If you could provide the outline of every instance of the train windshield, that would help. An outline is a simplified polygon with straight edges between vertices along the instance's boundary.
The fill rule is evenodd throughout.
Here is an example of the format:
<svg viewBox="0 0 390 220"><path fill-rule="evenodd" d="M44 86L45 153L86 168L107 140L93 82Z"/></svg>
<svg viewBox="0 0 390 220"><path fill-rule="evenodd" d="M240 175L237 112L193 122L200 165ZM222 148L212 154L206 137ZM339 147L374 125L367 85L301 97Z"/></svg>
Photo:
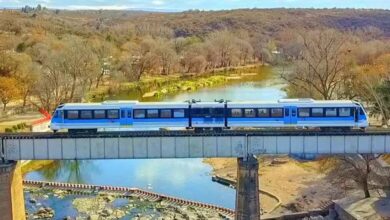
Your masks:
<svg viewBox="0 0 390 220"><path fill-rule="evenodd" d="M56 110L53 115L53 118L62 118L63 113L64 112L60 110Z"/></svg>

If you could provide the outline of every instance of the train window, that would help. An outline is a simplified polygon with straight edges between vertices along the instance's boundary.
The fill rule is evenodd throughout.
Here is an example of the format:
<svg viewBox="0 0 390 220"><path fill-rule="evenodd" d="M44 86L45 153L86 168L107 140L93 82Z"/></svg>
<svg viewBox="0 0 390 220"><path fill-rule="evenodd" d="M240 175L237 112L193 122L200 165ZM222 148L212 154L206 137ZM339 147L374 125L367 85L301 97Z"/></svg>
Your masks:
<svg viewBox="0 0 390 220"><path fill-rule="evenodd" d="M363 108L360 108L359 111L360 116L361 115L365 115Z"/></svg>
<svg viewBox="0 0 390 220"><path fill-rule="evenodd" d="M94 118L97 119L104 119L106 118L105 111L106 110L94 110Z"/></svg>
<svg viewBox="0 0 390 220"><path fill-rule="evenodd" d="M59 110L57 110L56 112L55 110L54 118L63 118L63 111Z"/></svg>
<svg viewBox="0 0 390 220"><path fill-rule="evenodd" d="M249 118L256 117L256 114L255 109L244 109L245 118L246 117L251 117Z"/></svg>
<svg viewBox="0 0 390 220"><path fill-rule="evenodd" d="M173 112L173 117L176 118L181 118L185 117L185 110L183 109L174 109Z"/></svg>
<svg viewBox="0 0 390 220"><path fill-rule="evenodd" d="M92 111L90 110L81 110L80 113L80 118L83 119L92 119Z"/></svg>
<svg viewBox="0 0 390 220"><path fill-rule="evenodd" d="M271 117L283 117L283 108L272 108L271 111Z"/></svg>
<svg viewBox="0 0 390 220"><path fill-rule="evenodd" d="M212 117L224 117L224 109L222 108L210 108L209 110L211 118Z"/></svg>
<svg viewBox="0 0 390 220"><path fill-rule="evenodd" d="M163 118L170 118L172 117L172 113L171 109L161 109L160 112L160 117Z"/></svg>
<svg viewBox="0 0 390 220"><path fill-rule="evenodd" d="M132 112L133 111L129 110L127 112L127 117L130 118L132 117Z"/></svg>
<svg viewBox="0 0 390 220"><path fill-rule="evenodd" d="M343 108L339 108L339 116L342 117L350 117L351 115L351 108L345 107L341 107Z"/></svg>
<svg viewBox="0 0 390 220"><path fill-rule="evenodd" d="M192 107L191 112L192 117L201 117L202 111L202 109L198 108L193 108Z"/></svg>
<svg viewBox="0 0 390 220"><path fill-rule="evenodd" d="M296 109L294 107L292 110L292 117L295 117L296 115Z"/></svg>
<svg viewBox="0 0 390 220"><path fill-rule="evenodd" d="M145 110L141 109L135 109L134 112L134 118L145 118Z"/></svg>
<svg viewBox="0 0 390 220"><path fill-rule="evenodd" d="M269 117L269 109L263 108L262 109L258 109L258 117Z"/></svg>
<svg viewBox="0 0 390 220"><path fill-rule="evenodd" d="M158 118L158 110L156 109L150 109L146 110L147 119L148 118Z"/></svg>
<svg viewBox="0 0 390 220"><path fill-rule="evenodd" d="M67 113L67 119L78 119L79 117L79 112L76 110L68 110Z"/></svg>
<svg viewBox="0 0 390 220"><path fill-rule="evenodd" d="M110 119L118 119L119 117L119 110L107 110L107 118Z"/></svg>
<svg viewBox="0 0 390 220"><path fill-rule="evenodd" d="M242 109L231 109L231 117L242 117Z"/></svg>
<svg viewBox="0 0 390 220"><path fill-rule="evenodd" d="M299 108L298 111L298 116L301 117L310 117L310 108Z"/></svg>
<svg viewBox="0 0 390 220"><path fill-rule="evenodd" d="M283 111L285 111L285 116L288 117L289 115L289 109L287 108Z"/></svg>
<svg viewBox="0 0 390 220"><path fill-rule="evenodd" d="M326 108L325 111L325 116L328 117L337 117L337 109L335 108Z"/></svg>
<svg viewBox="0 0 390 220"><path fill-rule="evenodd" d="M312 108L312 117L323 117L323 108Z"/></svg>

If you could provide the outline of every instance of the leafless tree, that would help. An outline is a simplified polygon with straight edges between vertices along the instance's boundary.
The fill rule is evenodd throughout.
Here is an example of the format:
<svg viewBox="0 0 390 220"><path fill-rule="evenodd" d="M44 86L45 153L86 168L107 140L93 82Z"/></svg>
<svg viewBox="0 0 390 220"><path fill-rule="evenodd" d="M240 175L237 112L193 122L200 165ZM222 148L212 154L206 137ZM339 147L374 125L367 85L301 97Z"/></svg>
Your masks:
<svg viewBox="0 0 390 220"><path fill-rule="evenodd" d="M233 33L230 32L225 30L226 31L221 31L215 32L211 34L210 35L207 40L208 46L209 48L214 50L215 54L217 55L216 57L218 60L217 67L227 67L232 65L236 62L238 61L237 54L237 47L235 43L237 38L235 37Z"/></svg>
<svg viewBox="0 0 390 220"><path fill-rule="evenodd" d="M281 76L285 79L292 85L306 90L309 94L313 94L313 91L318 94L319 98L327 100L335 97L336 93L342 82L342 75L348 64L346 61L345 56L348 52L348 48L343 47L347 38L337 31L330 29L324 30L312 31L308 33L300 34L300 37L302 41L303 49L300 56L300 59L295 62L295 72Z"/></svg>
<svg viewBox="0 0 390 220"><path fill-rule="evenodd" d="M91 45L92 52L96 55L98 63L99 63L100 67L100 72L97 77L95 87L98 88L101 82L106 71L109 71L113 62L114 54L116 53L116 49L114 45L109 42L105 41L102 41L98 39L94 39L89 42Z"/></svg>
<svg viewBox="0 0 390 220"><path fill-rule="evenodd" d="M373 177L372 173L377 165L375 162L381 155L365 154L353 154L349 155L338 156L330 159L326 159L326 163L323 163L322 169L329 171L328 175L336 185L342 185L354 183L359 188L363 191L365 198L370 198L370 181L373 181Z"/></svg>

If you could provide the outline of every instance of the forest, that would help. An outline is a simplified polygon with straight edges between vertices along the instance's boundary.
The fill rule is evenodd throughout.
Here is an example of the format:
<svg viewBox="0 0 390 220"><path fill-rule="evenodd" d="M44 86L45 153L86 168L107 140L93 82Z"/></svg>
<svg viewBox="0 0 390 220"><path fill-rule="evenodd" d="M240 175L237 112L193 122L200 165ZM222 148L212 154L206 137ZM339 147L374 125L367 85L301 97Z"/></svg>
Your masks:
<svg viewBox="0 0 390 220"><path fill-rule="evenodd" d="M101 87L126 82L137 82L148 76L166 76L170 75L189 76L209 74L217 70L249 65L285 65L293 70L279 75L288 82L287 92L292 97L310 97L318 99L352 99L362 101L370 110L371 114L378 116L384 126L389 123L390 115L390 10L348 9L248 9L213 11L203 11L195 10L173 13L134 11L74 11L47 9L39 5L35 7L28 6L15 10L0 10L0 100L4 114L9 103L21 100L23 110L28 104L51 111L61 102L82 101L86 94Z"/></svg>

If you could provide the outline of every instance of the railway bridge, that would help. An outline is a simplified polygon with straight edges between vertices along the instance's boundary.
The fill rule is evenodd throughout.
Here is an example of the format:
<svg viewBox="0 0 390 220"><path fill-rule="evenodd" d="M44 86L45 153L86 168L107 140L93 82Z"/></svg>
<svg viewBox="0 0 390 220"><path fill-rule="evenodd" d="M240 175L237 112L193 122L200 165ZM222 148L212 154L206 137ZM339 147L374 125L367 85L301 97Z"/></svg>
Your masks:
<svg viewBox="0 0 390 220"><path fill-rule="evenodd" d="M324 132L309 130L228 130L219 132L205 131L198 133L190 131L167 131L130 131L100 132L92 134L44 133L28 133L0 134L0 213L4 213L4 219L22 219L25 211L11 211L23 206L24 210L22 184L19 166L13 161L24 160L53 160L82 159L129 159L182 158L232 157L237 158L238 164L237 176L238 178L236 194L236 219L260 219L258 188L258 163L254 156L262 154L341 154L390 153L390 130L347 131L341 132Z"/></svg>

